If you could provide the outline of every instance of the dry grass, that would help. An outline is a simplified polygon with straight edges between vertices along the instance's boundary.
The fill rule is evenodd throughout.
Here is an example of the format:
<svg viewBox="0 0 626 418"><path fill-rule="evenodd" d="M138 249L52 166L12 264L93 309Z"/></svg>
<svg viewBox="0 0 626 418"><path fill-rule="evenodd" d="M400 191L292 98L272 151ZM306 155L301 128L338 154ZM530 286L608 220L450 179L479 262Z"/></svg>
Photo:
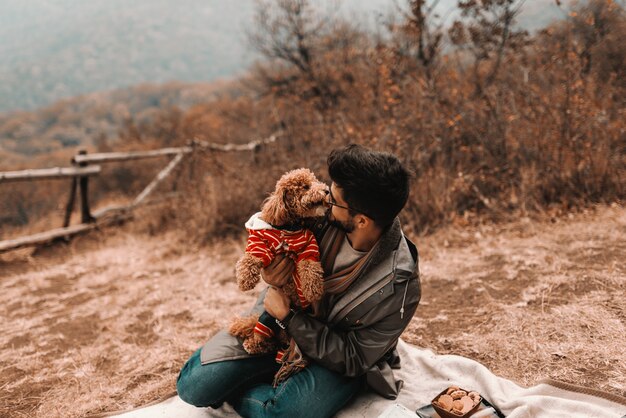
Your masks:
<svg viewBox="0 0 626 418"><path fill-rule="evenodd" d="M0 416L71 417L138 404L172 391L174 379L186 356L228 319L223 311L242 312L251 301L251 296L240 294L230 283L240 242L225 242L218 248L200 250L189 247L172 236L162 236L157 239L118 232L104 243L104 235L81 237L66 248L53 248L24 261L15 260L2 267L2 335ZM64 256L66 250L73 254Z"/></svg>
<svg viewBox="0 0 626 418"><path fill-rule="evenodd" d="M623 336L626 332L626 308L622 301L626 283L626 243L623 238L626 231L626 211L616 207L592 213L587 212L562 219L552 218L556 223L526 219L514 223L461 230L449 229L441 231L427 239L427 245L421 247L424 296L417 314L428 321L414 320L405 338L418 345L432 348L438 352L460 354L481 361L496 373L524 385L530 385L542 378L548 377L597 388L617 394L626 395L626 356L623 350Z"/></svg>
<svg viewBox="0 0 626 418"><path fill-rule="evenodd" d="M254 296L241 294L234 285L233 265L243 248L243 238L216 243L206 247L195 247L173 233L153 237L120 229L94 233L31 255L26 251L3 255L0 260L0 417L77 417L144 404L173 392L177 374L184 361L204 340L252 302ZM512 223L471 227L450 227L417 240L421 253L421 270L423 274L423 300L404 338L410 342L444 353L455 353L479 360L498 374L528 386L546 376L601 389L620 395L626 395L626 358L622 344L626 329L626 310L623 303L626 269L623 255L626 251L626 209L615 206L564 218L536 220L523 219Z"/></svg>

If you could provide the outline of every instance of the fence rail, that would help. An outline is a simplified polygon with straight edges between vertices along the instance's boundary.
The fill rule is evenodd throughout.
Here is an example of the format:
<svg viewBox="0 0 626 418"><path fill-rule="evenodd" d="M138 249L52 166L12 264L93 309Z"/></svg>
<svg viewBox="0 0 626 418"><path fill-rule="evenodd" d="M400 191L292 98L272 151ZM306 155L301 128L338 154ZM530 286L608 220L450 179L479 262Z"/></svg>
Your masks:
<svg viewBox="0 0 626 418"><path fill-rule="evenodd" d="M159 157L183 154L189 153L193 151L193 147L182 147L178 148L166 148L157 150L147 151L120 152L85 154L80 154L73 157L72 161L77 164L101 163L106 162L124 161Z"/></svg>
<svg viewBox="0 0 626 418"><path fill-rule="evenodd" d="M39 245L61 238L67 239L71 236L94 229L102 225L126 219L132 216L133 209L148 202L148 198L157 188L183 160L185 156L196 151L205 152L209 151L228 152L254 151L265 145L275 142L282 132L277 132L267 138L250 142L245 144L218 144L195 140L189 141L190 146L180 147L173 147L147 151L116 152L87 154L83 149L72 158L73 167L67 167L0 172L0 183L19 181L31 181L45 179L52 179L71 178L72 182L64 216L63 227L31 235L8 240L0 241L0 253L20 248ZM174 156L169 162L129 205L110 207L99 210L92 214L89 205L89 177L100 174L101 166L89 164ZM81 204L81 224L69 226L71 215L74 209L76 197L80 190Z"/></svg>
<svg viewBox="0 0 626 418"><path fill-rule="evenodd" d="M91 166L87 167L59 167L44 169L31 169L16 171L0 172L0 183L20 181L25 181L49 179L56 179L81 176L91 176L99 174L101 170L100 166Z"/></svg>
<svg viewBox="0 0 626 418"><path fill-rule="evenodd" d="M9 240L0 241L0 253L20 248L41 244L52 241L59 238L64 238L96 228L97 224L91 223L93 224L80 224L67 227L59 228L31 235Z"/></svg>

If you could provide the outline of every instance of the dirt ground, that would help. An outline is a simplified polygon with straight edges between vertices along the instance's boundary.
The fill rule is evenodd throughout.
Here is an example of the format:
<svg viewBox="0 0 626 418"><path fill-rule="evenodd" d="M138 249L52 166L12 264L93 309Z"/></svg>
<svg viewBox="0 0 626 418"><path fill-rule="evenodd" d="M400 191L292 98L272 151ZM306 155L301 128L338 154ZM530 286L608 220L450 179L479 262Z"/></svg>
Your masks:
<svg viewBox="0 0 626 418"><path fill-rule="evenodd" d="M155 236L132 233L123 228L97 232L32 253L28 249L0 256L0 417L76 417L144 404L173 392L176 376L187 357L234 314L246 310L255 294L241 294L234 285L234 263L243 250L244 238L196 249L174 234ZM427 237L414 237L420 251L423 297L419 308L403 339L442 354L453 353L476 359L501 376L529 386L546 376L626 396L626 355L623 349L626 332L626 209L615 205L558 218L524 219L504 224L445 228Z"/></svg>

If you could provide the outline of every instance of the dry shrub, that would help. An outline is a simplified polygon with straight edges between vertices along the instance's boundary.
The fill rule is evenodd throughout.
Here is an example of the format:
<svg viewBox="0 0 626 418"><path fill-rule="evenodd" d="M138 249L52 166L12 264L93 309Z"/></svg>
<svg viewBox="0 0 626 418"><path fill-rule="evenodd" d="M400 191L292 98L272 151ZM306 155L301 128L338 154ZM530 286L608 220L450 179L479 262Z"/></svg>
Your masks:
<svg viewBox="0 0 626 418"><path fill-rule="evenodd" d="M410 231L426 231L456 219L490 218L496 220L520 213L531 213L553 207L566 210L595 203L620 201L624 198L625 164L622 98L615 93L624 89L616 56L604 57L599 51L609 49L623 60L626 54L614 41L618 33L626 35L624 11L610 2L595 1L577 11L576 16L532 36L512 28L517 1L465 3L464 17L456 23L449 38L430 19L425 2L409 2L408 14L385 27L387 36L371 36L337 17L325 18L317 15L306 0L286 0L259 11L259 26L252 36L253 45L266 57L242 80L242 88L211 103L193 108L183 116L182 130L188 136L216 142L240 143L281 132L279 141L251 155L207 153L199 158L195 170L210 173L217 195L213 213L195 209L179 228L204 237L239 230L245 220L259 205L281 173L296 166L308 166L326 180L325 157L332 148L354 142L395 153L416 173L404 219ZM189 204L203 182L195 173L186 187ZM195 216L213 216L217 222L198 230ZM442 39L453 39L457 49L442 53Z"/></svg>
<svg viewBox="0 0 626 418"><path fill-rule="evenodd" d="M278 178L286 171L306 164L305 158L289 158L289 154L276 152L276 148L268 146L252 153L239 155L199 151L189 159L181 170L179 195L171 201L171 205L167 212L172 222L167 225L185 233L186 237L200 242L204 242L230 234L239 234L243 229L243 224L251 214L260 210L261 203L273 189Z"/></svg>
<svg viewBox="0 0 626 418"><path fill-rule="evenodd" d="M65 204L69 195L71 180L64 181L52 180L44 180L36 182L26 182L2 184L0 203L0 240L59 227L63 224Z"/></svg>
<svg viewBox="0 0 626 418"><path fill-rule="evenodd" d="M376 35L362 31L354 24L335 16L321 16L306 0L281 0L258 11L259 25L250 37L265 59L253 68L238 84L215 94L214 99L184 111L176 108L163 109L148 122L127 121L120 133L125 149L146 149L185 144L188 139L240 144L279 133L279 140L254 152L227 153L199 150L160 188L160 192L177 191L181 196L164 209L152 231L173 227L201 242L239 229L248 216L257 209L282 172L306 165L326 180L325 157L332 148L354 142L397 154L416 175L403 221L415 232L432 229L458 218L502 219L515 214L549 210L565 211L597 203L623 201L626 182L626 164L624 102L626 91L624 72L626 17L622 6L607 0L596 0L577 7L567 18L532 36L513 27L520 0L493 2L462 2L463 12L447 33L430 12L426 1L407 1L405 13L381 25ZM156 173L157 162L122 164L98 184L94 202L105 201L116 189L132 195Z"/></svg>

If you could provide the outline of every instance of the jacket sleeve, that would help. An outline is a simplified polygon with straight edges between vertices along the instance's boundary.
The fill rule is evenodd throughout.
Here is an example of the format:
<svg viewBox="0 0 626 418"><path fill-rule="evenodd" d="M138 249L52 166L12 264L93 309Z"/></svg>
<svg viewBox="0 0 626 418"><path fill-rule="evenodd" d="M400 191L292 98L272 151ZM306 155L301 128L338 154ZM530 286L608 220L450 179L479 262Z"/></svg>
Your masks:
<svg viewBox="0 0 626 418"><path fill-rule="evenodd" d="M288 331L303 352L320 364L329 369L346 376L358 376L364 374L388 352L396 343L398 339L411 320L419 302L419 285L416 280L411 280L404 306L405 310L402 316L396 303L384 307L379 305L374 309L384 309L388 311L388 315L368 326L343 330L329 325L318 319L301 312L296 313L288 323Z"/></svg>

